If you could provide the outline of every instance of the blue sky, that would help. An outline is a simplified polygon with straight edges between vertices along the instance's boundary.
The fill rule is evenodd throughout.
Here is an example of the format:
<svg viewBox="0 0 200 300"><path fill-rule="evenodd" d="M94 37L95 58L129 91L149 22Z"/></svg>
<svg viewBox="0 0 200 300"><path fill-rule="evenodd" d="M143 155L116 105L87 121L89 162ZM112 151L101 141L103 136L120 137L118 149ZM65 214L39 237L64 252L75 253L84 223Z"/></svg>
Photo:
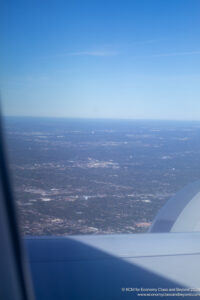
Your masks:
<svg viewBox="0 0 200 300"><path fill-rule="evenodd" d="M21 1L1 0L0 37L1 46L0 55L0 83L4 114L11 115L69 117L104 118L200 120L200 0L111 0L53 1L49 0Z"/></svg>

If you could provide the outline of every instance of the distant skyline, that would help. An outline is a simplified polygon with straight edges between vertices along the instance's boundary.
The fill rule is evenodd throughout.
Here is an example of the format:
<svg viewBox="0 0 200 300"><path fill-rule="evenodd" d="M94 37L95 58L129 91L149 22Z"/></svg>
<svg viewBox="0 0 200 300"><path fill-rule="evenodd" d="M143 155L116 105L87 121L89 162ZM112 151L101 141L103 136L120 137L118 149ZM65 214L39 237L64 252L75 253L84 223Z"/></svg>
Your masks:
<svg viewBox="0 0 200 300"><path fill-rule="evenodd" d="M200 120L200 0L194 0L101 0L47 1L3 0L1 5L0 20L0 89L4 114L16 116L32 116L84 118L156 119L171 120Z"/></svg>

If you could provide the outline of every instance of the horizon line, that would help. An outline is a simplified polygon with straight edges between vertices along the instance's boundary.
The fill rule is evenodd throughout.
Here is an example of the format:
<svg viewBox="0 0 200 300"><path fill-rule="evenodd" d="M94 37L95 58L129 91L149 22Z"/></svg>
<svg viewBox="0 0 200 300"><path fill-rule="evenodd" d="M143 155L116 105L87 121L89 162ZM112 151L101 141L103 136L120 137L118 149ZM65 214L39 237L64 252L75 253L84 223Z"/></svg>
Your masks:
<svg viewBox="0 0 200 300"><path fill-rule="evenodd" d="M71 116L73 117L65 116L47 116L21 115L2 115L3 118L28 118L37 119L41 118L48 119L65 119L84 120L111 120L116 121L114 120L129 121L165 121L169 122L171 121L180 122L200 122L200 120L188 119L168 119L150 118L126 118L108 117L79 117Z"/></svg>

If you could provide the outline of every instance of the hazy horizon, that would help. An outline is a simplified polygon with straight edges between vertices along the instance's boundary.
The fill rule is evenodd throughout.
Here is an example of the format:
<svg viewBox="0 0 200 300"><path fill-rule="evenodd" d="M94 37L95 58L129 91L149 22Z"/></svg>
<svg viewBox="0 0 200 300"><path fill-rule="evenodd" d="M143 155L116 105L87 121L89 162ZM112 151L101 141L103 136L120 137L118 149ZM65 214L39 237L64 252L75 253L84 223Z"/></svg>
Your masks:
<svg viewBox="0 0 200 300"><path fill-rule="evenodd" d="M81 120L102 120L125 121L152 121L175 122L200 122L200 120L188 119L152 119L148 118L144 119L140 118L125 118L99 117L82 117L64 116L46 116L22 115L7 115L3 114L3 117L6 118L31 118L35 119L39 118L50 119L62 119Z"/></svg>

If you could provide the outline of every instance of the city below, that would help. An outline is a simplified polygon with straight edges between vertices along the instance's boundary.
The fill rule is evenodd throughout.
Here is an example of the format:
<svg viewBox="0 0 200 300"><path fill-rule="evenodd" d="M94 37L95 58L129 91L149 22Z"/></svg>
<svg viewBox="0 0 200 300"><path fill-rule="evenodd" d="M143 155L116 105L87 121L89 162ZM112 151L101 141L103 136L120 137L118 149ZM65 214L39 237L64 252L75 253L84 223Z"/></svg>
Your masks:
<svg viewBox="0 0 200 300"><path fill-rule="evenodd" d="M45 118L5 117L6 138L12 182L19 215L21 230L24 235L61 235L84 234L135 233L147 231L157 213L169 198L186 185L200 178L200 123L197 122L110 120L58 119Z"/></svg>

